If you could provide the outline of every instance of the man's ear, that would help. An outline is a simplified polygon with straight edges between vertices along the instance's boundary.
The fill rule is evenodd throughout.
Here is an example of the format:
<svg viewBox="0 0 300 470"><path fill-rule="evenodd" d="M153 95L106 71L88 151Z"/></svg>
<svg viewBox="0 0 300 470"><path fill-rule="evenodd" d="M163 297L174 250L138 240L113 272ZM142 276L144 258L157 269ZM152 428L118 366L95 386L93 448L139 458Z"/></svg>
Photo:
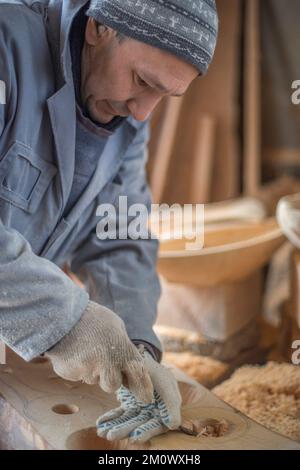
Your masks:
<svg viewBox="0 0 300 470"><path fill-rule="evenodd" d="M94 18L89 17L86 27L85 36L86 41L89 45L94 46L98 45L99 43L105 41L103 40L112 39L115 35L116 37L116 31L115 31L111 28L104 25L98 24L94 19Z"/></svg>

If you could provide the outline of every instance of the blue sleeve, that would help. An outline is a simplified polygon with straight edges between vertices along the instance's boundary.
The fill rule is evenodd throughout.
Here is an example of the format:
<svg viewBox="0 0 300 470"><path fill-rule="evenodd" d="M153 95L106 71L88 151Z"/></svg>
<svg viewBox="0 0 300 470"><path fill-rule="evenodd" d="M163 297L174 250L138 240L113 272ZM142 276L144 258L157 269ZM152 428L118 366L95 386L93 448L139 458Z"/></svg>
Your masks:
<svg viewBox="0 0 300 470"><path fill-rule="evenodd" d="M34 254L27 240L16 230L5 227L0 218L0 284L1 288L0 297L0 339L26 360L30 360L49 349L66 335L80 319L89 299L85 290L77 286L60 268L50 261Z"/></svg>
<svg viewBox="0 0 300 470"><path fill-rule="evenodd" d="M6 226L0 217L0 339L25 360L30 360L47 350L64 337L80 319L89 299L88 295L85 290L80 288L54 263L34 254L29 243L18 231ZM0 140L6 128L8 118L6 110L13 95L10 77L15 74L10 52L7 47L3 33L0 27L0 80L5 83L6 104L0 104Z"/></svg>

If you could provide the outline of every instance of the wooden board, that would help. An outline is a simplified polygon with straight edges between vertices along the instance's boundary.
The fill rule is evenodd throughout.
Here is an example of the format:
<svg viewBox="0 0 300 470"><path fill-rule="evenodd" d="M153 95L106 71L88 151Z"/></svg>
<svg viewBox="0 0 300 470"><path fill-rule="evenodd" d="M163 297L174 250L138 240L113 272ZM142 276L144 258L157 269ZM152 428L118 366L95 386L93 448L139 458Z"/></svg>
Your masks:
<svg viewBox="0 0 300 470"><path fill-rule="evenodd" d="M245 30L245 50L244 95L244 193L247 195L255 195L261 183L261 88L260 65L260 45L259 22L259 0L252 0L245 3Z"/></svg>
<svg viewBox="0 0 300 470"><path fill-rule="evenodd" d="M7 364L0 367L0 405L0 448L31 449L93 449L104 450L137 448L153 450L158 449L213 449L300 449L300 444L270 431L254 422L221 401L203 387L190 379L179 371L175 371L180 384L184 403L182 411L183 417L189 419L202 418L225 419L229 424L229 432L220 438L194 437L175 431L154 438L147 444L140 446L129 445L127 441L111 442L98 438L95 433L95 423L98 416L117 405L114 397L102 392L99 387L65 381L56 376L47 360L40 358L28 364L9 350Z"/></svg>
<svg viewBox="0 0 300 470"><path fill-rule="evenodd" d="M208 203L211 199L211 192L213 177L213 171L216 131L216 122L210 115L198 116L196 114L194 124L196 128L195 136L191 145L191 170L190 189L189 202L194 204L199 203Z"/></svg>
<svg viewBox="0 0 300 470"><path fill-rule="evenodd" d="M291 258L291 281L290 279L291 285L291 306L292 314L300 329L300 252L298 249L294 249Z"/></svg>
<svg viewBox="0 0 300 470"><path fill-rule="evenodd" d="M176 133L178 122L183 101L183 97L177 98L168 97L165 101L161 109L161 113L156 132L155 139L152 135L152 146L150 147L151 159L149 167L150 178L150 182L152 193L152 198L154 203L160 203L162 198L172 154Z"/></svg>

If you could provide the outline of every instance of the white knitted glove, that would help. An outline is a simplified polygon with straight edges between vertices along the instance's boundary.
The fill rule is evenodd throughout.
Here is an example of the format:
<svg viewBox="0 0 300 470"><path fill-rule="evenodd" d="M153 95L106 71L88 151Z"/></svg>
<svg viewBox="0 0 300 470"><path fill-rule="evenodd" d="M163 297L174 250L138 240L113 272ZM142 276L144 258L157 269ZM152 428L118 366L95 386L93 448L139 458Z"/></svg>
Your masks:
<svg viewBox="0 0 300 470"><path fill-rule="evenodd" d="M146 365L149 371L154 387L154 393L152 402L148 404L141 403L129 390L122 386L118 391L117 398L121 402L121 406L101 416L97 421L97 434L101 437L111 440L120 440L128 437L130 441L139 442L145 442L155 436L166 432L170 429L175 430L181 425L181 405L182 401L177 382L171 372L165 367L155 362L148 352L144 353Z"/></svg>
<svg viewBox="0 0 300 470"><path fill-rule="evenodd" d="M80 320L75 326L65 337L46 353L52 363L55 372L64 379L74 381L81 380L89 384L99 384L104 391L110 393L117 391L122 384L126 385L142 402L150 402L153 395L153 386L142 355L129 339L123 321L112 311L94 302L90 301Z"/></svg>
<svg viewBox="0 0 300 470"><path fill-rule="evenodd" d="M296 247L300 249L300 193L284 197L279 201L276 214L277 216L277 220L284 233L287 237Z"/></svg>

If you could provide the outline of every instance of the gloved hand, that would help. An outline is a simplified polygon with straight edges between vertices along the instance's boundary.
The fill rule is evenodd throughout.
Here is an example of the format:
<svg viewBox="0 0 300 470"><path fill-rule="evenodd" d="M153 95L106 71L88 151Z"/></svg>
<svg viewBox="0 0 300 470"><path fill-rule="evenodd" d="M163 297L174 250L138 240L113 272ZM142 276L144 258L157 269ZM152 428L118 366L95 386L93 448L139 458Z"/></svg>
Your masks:
<svg viewBox="0 0 300 470"><path fill-rule="evenodd" d="M118 391L117 398L121 402L121 406L101 416L97 421L97 434L101 437L111 440L120 440L128 437L130 441L139 442L145 442L155 436L166 432L171 429L175 430L181 425L181 405L182 401L177 382L171 372L165 367L155 362L148 352L144 353L146 366L150 374L154 388L153 399L151 403L145 404L141 403L128 389L123 386Z"/></svg>
<svg viewBox="0 0 300 470"><path fill-rule="evenodd" d="M55 372L64 379L74 381L81 380L89 384L94 384L98 383L103 390L109 393L117 391L123 383L143 402L151 401L153 394L153 387L144 359L138 350L129 339L123 321L112 311L94 302L90 301L80 320L69 333L45 354L51 361Z"/></svg>
<svg viewBox="0 0 300 470"><path fill-rule="evenodd" d="M296 247L300 249L300 194L292 194L294 195L284 197L279 201L276 212L277 220L284 233L287 237Z"/></svg>

